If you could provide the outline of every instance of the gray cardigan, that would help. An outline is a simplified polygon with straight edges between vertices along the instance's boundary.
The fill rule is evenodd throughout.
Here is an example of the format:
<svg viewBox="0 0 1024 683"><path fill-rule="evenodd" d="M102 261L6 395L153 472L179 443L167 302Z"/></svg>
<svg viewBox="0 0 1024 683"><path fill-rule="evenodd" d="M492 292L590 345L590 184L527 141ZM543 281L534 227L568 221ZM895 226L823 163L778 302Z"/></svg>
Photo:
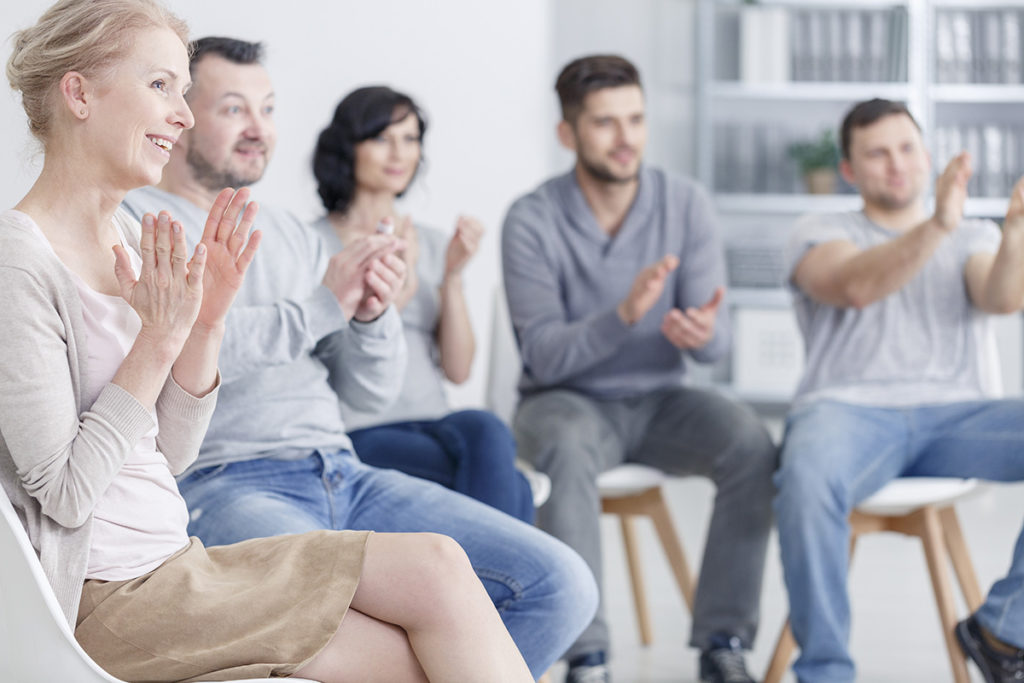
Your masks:
<svg viewBox="0 0 1024 683"><path fill-rule="evenodd" d="M93 509L141 437L154 427L154 416L127 391L108 383L91 406L82 406L82 382L87 360L86 335L78 292L73 278L46 241L33 231L31 219L18 211L0 213L0 462L0 483L20 516L70 626L74 627L90 549ZM200 399L189 395L169 377L155 405L159 429L156 445L166 458L173 473L182 472L196 456L216 401L216 389ZM113 219L129 246L138 250L139 224L120 209Z"/></svg>

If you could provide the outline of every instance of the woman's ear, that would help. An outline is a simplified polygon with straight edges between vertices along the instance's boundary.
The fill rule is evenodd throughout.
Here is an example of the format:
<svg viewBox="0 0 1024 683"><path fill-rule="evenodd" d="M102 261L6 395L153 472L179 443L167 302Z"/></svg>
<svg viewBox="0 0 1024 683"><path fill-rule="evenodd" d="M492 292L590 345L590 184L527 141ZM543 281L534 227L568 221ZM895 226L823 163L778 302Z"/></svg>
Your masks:
<svg viewBox="0 0 1024 683"><path fill-rule="evenodd" d="M60 82L60 93L63 104L67 107L74 117L80 120L85 120L89 114L89 107L91 96L88 80L78 72L70 71L63 76Z"/></svg>

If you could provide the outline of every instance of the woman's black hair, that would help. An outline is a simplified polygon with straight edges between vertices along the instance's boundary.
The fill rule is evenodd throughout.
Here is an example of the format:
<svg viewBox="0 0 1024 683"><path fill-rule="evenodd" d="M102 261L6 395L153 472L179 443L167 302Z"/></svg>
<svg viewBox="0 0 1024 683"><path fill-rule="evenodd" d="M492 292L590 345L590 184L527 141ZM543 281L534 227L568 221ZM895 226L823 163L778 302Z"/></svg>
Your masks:
<svg viewBox="0 0 1024 683"><path fill-rule="evenodd" d="M422 111L410 97L385 86L370 86L357 89L348 94L337 106L331 123L320 133L313 156L313 172L318 184L318 193L326 210L330 212L345 212L353 200L355 189L355 145L380 135L388 126L403 120L411 114L417 117L421 141L428 125Z"/></svg>

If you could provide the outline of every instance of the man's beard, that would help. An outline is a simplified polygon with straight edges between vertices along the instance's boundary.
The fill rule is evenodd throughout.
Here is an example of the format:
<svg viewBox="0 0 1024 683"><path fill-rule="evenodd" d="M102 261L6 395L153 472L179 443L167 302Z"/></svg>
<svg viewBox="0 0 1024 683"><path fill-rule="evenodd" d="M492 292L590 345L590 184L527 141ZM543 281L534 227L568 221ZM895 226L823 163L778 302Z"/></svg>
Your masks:
<svg viewBox="0 0 1024 683"><path fill-rule="evenodd" d="M639 166L637 171L627 176L616 175L604 165L590 161L585 155L581 154L578 157L579 166L590 176L597 181L606 183L621 184L631 183L637 179L639 172Z"/></svg>
<svg viewBox="0 0 1024 683"><path fill-rule="evenodd" d="M191 169L195 180L206 189L213 191L218 191L229 186L236 189L254 184L262 177L262 171L255 178L240 176L229 170L216 168L202 155L196 147L189 146L186 153L186 162Z"/></svg>
<svg viewBox="0 0 1024 683"><path fill-rule="evenodd" d="M916 192L902 198L885 193L877 193L872 196L865 197L870 202L881 207L887 211L900 211L916 203L920 198L921 192Z"/></svg>

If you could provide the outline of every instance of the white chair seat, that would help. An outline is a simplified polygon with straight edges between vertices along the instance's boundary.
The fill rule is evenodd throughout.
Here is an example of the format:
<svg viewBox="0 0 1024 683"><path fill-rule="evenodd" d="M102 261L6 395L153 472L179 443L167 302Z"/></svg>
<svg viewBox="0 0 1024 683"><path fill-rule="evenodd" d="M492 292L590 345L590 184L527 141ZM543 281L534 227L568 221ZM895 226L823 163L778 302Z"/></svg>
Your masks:
<svg viewBox="0 0 1024 683"><path fill-rule="evenodd" d="M635 463L626 463L608 470L599 475L597 483L601 498L618 498L636 494L664 483L668 477L664 472L655 468Z"/></svg>
<svg viewBox="0 0 1024 683"><path fill-rule="evenodd" d="M952 503L975 491L979 482L975 479L916 477L895 478L877 492L858 505L856 509L863 513L888 516L900 516L908 514L926 505L933 505L943 507Z"/></svg>

